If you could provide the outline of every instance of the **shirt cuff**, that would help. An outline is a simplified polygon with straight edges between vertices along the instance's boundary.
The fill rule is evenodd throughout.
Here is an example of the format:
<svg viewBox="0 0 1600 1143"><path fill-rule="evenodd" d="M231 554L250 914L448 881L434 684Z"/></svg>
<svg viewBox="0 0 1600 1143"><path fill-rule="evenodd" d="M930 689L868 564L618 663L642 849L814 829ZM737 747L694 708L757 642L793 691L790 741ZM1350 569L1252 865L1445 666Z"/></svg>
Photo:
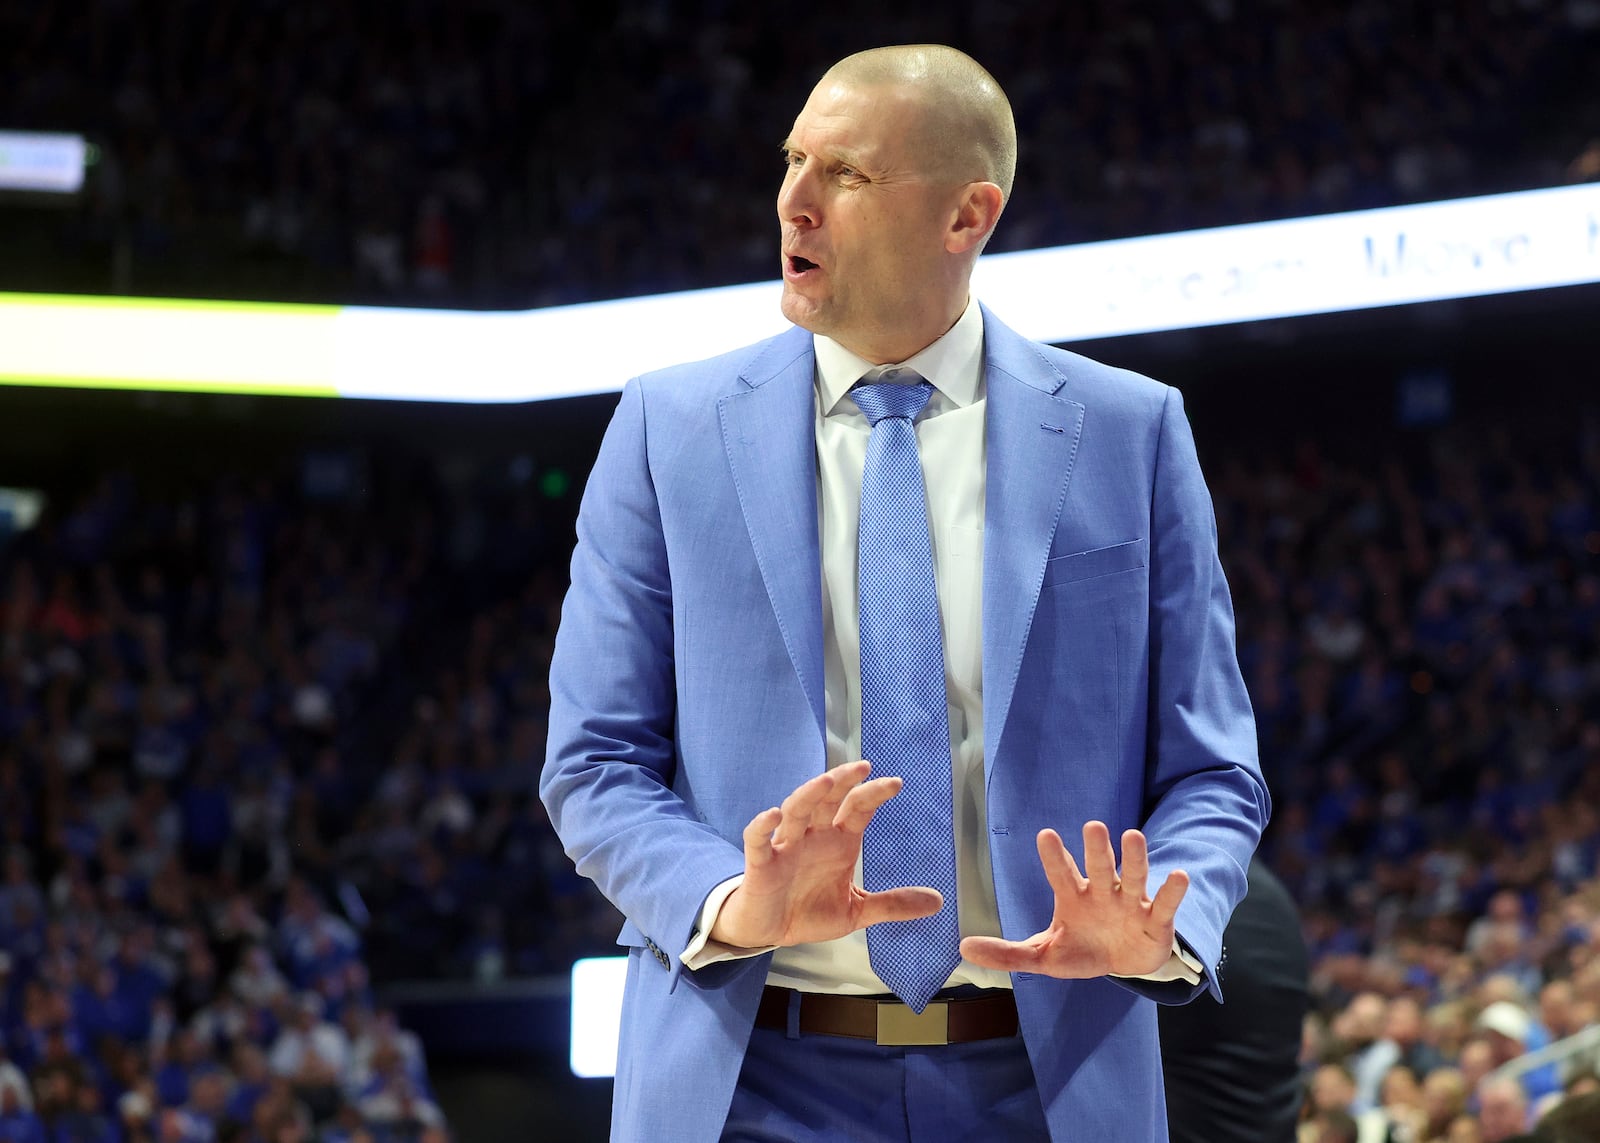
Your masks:
<svg viewBox="0 0 1600 1143"><path fill-rule="evenodd" d="M710 939L710 934L724 904L733 891L742 884L745 875L739 874L719 884L711 891L702 907L696 927L686 948L680 958L683 967L693 971L718 962L755 957L774 950L779 946L752 948L730 945Z"/></svg>
<svg viewBox="0 0 1600 1143"><path fill-rule="evenodd" d="M1183 948L1175 936L1173 942L1172 951L1168 961L1154 972L1147 974L1132 976L1123 976L1119 974L1110 974L1123 979L1133 979L1155 982L1183 981L1191 985L1201 984L1203 969L1199 961Z"/></svg>

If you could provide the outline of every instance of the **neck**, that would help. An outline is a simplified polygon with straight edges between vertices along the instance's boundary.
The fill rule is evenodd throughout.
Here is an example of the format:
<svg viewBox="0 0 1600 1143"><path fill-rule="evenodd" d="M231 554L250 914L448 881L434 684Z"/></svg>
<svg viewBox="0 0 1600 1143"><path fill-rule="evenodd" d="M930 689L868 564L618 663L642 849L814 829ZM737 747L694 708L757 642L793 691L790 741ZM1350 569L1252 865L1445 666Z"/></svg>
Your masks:
<svg viewBox="0 0 1600 1143"><path fill-rule="evenodd" d="M885 365L905 362L947 334L960 319L969 304L969 293L963 291L957 304L937 321L929 323L922 333L888 336L868 344L856 345L840 340L839 344L874 365Z"/></svg>

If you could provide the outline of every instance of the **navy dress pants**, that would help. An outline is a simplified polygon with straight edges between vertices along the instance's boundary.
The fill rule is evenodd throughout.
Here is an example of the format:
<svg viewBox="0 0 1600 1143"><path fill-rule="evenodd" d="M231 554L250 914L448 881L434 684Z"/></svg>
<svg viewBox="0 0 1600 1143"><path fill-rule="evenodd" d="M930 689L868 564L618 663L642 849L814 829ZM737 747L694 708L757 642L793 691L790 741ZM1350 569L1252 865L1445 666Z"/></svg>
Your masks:
<svg viewBox="0 0 1600 1143"><path fill-rule="evenodd" d="M757 1028L753 1032L722 1138L725 1143L825 1143L1049 1143L1049 1134L1030 1063L1020 1036L933 1047L890 1047L840 1036L787 1034L781 1030Z"/></svg>

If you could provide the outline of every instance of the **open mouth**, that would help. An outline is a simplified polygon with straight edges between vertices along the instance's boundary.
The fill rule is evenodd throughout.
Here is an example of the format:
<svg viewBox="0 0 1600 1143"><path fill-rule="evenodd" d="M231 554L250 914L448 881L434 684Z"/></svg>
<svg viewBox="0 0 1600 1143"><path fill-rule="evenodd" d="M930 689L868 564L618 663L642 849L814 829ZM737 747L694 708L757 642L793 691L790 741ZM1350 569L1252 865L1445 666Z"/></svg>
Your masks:
<svg viewBox="0 0 1600 1143"><path fill-rule="evenodd" d="M817 268L817 264L805 258L798 256L792 255L788 258L790 271L797 274L803 273Z"/></svg>

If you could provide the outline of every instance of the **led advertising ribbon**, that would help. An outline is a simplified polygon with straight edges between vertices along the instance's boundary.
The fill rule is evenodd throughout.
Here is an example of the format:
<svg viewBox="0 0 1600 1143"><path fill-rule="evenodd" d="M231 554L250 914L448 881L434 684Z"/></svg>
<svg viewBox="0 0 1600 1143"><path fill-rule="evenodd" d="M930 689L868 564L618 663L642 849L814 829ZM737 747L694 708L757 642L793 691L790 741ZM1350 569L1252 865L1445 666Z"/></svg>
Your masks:
<svg viewBox="0 0 1600 1143"><path fill-rule="evenodd" d="M618 390L627 377L669 364L709 357L782 330L776 282L511 312L492 312L0 294L0 384L133 388L458 402L523 402ZM973 289L1009 324L1031 339L1054 343L1600 282L1600 183L1183 232L987 256L978 265ZM596 347L604 347L603 368L596 370Z"/></svg>

